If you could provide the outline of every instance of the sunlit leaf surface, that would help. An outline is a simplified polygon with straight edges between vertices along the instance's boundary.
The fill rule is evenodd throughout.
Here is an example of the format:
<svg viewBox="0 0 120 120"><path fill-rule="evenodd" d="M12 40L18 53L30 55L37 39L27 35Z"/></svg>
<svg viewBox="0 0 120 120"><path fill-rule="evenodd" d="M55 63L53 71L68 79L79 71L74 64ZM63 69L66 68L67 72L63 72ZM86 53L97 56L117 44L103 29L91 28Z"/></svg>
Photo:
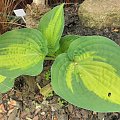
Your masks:
<svg viewBox="0 0 120 120"><path fill-rule="evenodd" d="M120 47L115 43L111 40L107 38L99 36L84 36L79 38L70 44L70 46L68 49L67 53L64 53L58 56L55 61L52 67L52 86L55 92L69 102L79 107L95 111L103 112L107 112L120 111L120 63L119 65L120 57Z"/></svg>

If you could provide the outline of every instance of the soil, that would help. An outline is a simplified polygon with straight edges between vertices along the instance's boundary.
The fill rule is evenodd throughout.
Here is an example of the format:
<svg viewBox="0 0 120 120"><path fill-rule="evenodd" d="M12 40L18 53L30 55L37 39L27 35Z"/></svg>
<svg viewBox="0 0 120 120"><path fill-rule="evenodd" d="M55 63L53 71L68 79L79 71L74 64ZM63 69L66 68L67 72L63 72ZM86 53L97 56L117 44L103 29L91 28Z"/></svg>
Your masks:
<svg viewBox="0 0 120 120"><path fill-rule="evenodd" d="M44 65L44 69L42 73L39 75L35 77L25 76L21 76L16 79L15 84L13 89L8 92L4 94L2 94L0 102L0 120L120 120L120 113L99 113L87 110L82 109L70 104L55 94L52 90L50 84L50 67L52 63L52 61L45 61ZM78 6L77 4L72 6L65 8L65 27L63 35L69 34L73 34L85 36L90 35L100 35L105 36L111 39L120 45L120 28L110 28L112 27L100 29L88 28L84 27L81 23L79 18L77 14ZM49 89L48 91L45 89Z"/></svg>

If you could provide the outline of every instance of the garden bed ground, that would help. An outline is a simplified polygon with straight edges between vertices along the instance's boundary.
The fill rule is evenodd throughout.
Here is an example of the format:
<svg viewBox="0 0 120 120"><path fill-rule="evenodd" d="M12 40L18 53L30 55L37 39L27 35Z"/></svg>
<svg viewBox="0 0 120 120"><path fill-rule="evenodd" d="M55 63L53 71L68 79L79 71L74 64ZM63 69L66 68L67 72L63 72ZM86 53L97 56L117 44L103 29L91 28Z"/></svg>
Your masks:
<svg viewBox="0 0 120 120"><path fill-rule="evenodd" d="M51 88L49 84L50 82L49 73L50 75L50 67L52 63L52 61L45 61L44 66L45 67L43 72L39 75L35 77L23 76L20 77L16 79L14 87L12 90L1 96L0 105L0 120L120 120L120 113L98 113L91 111L86 110L79 108L76 107L68 103L62 99L57 96L54 92L51 92ZM101 35L110 38L120 45L120 28L105 28L101 29L87 28L82 25L78 17L77 13L78 5L76 5L65 8L65 26L64 35L68 34L85 35ZM40 87L44 88L44 92L41 93L39 86ZM45 93L47 92L46 88L49 89L50 94Z"/></svg>

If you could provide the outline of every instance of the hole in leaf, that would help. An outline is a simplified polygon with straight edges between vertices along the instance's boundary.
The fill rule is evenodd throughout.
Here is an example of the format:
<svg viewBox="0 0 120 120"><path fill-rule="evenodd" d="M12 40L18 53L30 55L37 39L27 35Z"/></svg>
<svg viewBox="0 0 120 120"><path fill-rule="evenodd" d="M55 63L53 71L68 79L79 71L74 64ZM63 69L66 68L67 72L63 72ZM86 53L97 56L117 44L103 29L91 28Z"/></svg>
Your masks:
<svg viewBox="0 0 120 120"><path fill-rule="evenodd" d="M108 97L112 96L111 95L111 93L108 93Z"/></svg>

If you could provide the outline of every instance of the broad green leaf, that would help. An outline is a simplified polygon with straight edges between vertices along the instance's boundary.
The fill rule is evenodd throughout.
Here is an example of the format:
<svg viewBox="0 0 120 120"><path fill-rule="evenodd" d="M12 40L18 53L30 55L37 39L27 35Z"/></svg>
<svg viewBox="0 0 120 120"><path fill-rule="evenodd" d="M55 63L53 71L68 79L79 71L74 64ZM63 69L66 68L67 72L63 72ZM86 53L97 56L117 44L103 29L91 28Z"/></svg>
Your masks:
<svg viewBox="0 0 120 120"><path fill-rule="evenodd" d="M54 8L50 11L45 14L41 19L39 23L39 25L38 29L40 30L47 40L48 45L49 55L55 53L55 51L57 51L59 47L59 41L62 35L64 27L64 13L63 8L64 4L62 4Z"/></svg>
<svg viewBox="0 0 120 120"><path fill-rule="evenodd" d="M120 111L120 63L119 65L120 58L120 47L115 43L111 40L107 38L99 36L84 36L79 38L70 44L70 46L68 49L67 53L64 53L58 56L53 64L51 72L52 78L51 82L53 89L58 95L62 97L69 102L79 107L84 108L90 110L101 112L109 112Z"/></svg>
<svg viewBox="0 0 120 120"><path fill-rule="evenodd" d="M76 35L67 35L63 37L60 39L60 46L56 53L56 55L60 55L59 54L67 52L68 49L71 43L77 39L81 37L82 36Z"/></svg>
<svg viewBox="0 0 120 120"><path fill-rule="evenodd" d="M23 28L25 29L22 29L10 31L0 36L0 74L9 78L14 78L22 74L29 75L33 76L38 74L42 71L44 58L46 56L47 52L47 44L44 37L42 35L40 31L33 29Z"/></svg>
<svg viewBox="0 0 120 120"><path fill-rule="evenodd" d="M14 85L14 80L16 79L10 78L3 77L6 78L1 82L0 83L0 93L4 93L10 90Z"/></svg>
<svg viewBox="0 0 120 120"><path fill-rule="evenodd" d="M5 76L0 75L0 83L4 81L6 78Z"/></svg>

